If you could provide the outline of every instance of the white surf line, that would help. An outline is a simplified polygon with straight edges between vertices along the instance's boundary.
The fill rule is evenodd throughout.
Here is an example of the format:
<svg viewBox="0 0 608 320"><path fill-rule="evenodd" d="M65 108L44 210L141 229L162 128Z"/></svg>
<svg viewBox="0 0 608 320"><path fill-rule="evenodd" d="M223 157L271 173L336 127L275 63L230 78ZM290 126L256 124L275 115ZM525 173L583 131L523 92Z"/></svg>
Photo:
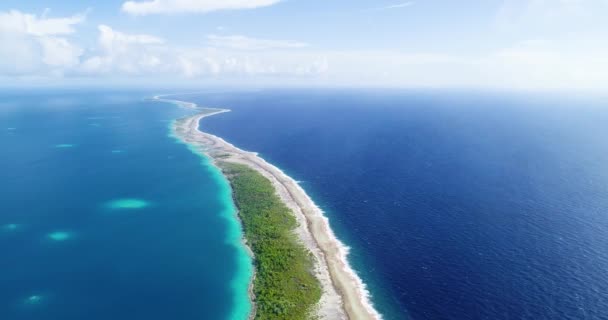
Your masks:
<svg viewBox="0 0 608 320"><path fill-rule="evenodd" d="M324 211L320 208L297 182L283 171L274 165L268 162L256 153L243 150L239 148L219 137L202 131L198 129L199 132L212 136L233 148L245 153L252 154L257 158L265 165L279 173L282 178L291 182L295 185L300 193L304 195L306 201L310 203L315 211L313 214L322 220L324 231L331 242L335 244L338 249L338 258L340 262L340 267L348 276L354 284L357 291L357 295L366 311L375 319L383 319L382 315L376 310L371 301L371 294L366 285L349 263L348 256L350 248L338 239L330 225L328 217L324 215ZM207 114L204 117L212 116L221 112ZM310 220L311 216L304 219ZM274 174L270 173L271 177ZM303 210L300 207L299 211Z"/></svg>
<svg viewBox="0 0 608 320"><path fill-rule="evenodd" d="M152 100L160 102L164 102L176 105L183 108L196 110L197 108L198 110L198 105L195 103L172 99L165 99L164 97L175 95L179 95L177 94L164 94L162 95L157 95L153 96Z"/></svg>

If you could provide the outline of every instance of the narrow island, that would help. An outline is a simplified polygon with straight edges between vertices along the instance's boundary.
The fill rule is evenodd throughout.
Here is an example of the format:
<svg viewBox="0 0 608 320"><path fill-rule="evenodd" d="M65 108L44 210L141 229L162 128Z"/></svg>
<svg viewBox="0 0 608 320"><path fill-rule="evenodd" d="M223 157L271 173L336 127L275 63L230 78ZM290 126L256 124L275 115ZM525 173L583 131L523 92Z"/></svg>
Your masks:
<svg viewBox="0 0 608 320"><path fill-rule="evenodd" d="M176 137L212 159L214 165L220 168L231 184L233 196L244 231L245 242L252 252L255 270L250 297L254 306L250 318L259 319L381 319L380 315L373 307L363 283L347 262L348 248L337 239L330 228L328 220L296 181L254 153L241 150L219 137L200 131L199 124L201 119L231 110L204 108L198 114L177 120L173 124L173 132ZM186 102L161 99L185 106Z"/></svg>

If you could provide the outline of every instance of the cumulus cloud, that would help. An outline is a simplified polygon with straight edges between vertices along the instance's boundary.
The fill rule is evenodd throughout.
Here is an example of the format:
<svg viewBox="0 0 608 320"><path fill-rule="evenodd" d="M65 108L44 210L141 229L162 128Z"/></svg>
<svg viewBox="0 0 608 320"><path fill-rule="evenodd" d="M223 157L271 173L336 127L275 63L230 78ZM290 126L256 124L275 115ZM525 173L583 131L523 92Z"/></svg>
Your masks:
<svg viewBox="0 0 608 320"><path fill-rule="evenodd" d="M117 31L106 25L98 25L99 34L97 54L88 58L82 63L81 70L86 73L92 74L113 72L117 73L136 74L149 71L161 64L159 54L165 49L162 45L165 41L161 38L145 34L129 34Z"/></svg>
<svg viewBox="0 0 608 320"><path fill-rule="evenodd" d="M71 34L75 32L74 26L85 21L86 17L86 13L77 14L70 17L56 18L47 18L45 13L42 17L38 17L37 15L24 13L16 10L9 11L0 13L0 31L9 32L22 33L35 36L58 35L62 35Z"/></svg>
<svg viewBox="0 0 608 320"><path fill-rule="evenodd" d="M165 42L165 40L161 38L155 36L144 34L128 34L113 30L111 27L104 25L99 25L98 28L100 32L100 36L99 41L101 46L108 50L112 50L112 47L116 45L131 44L161 44Z"/></svg>
<svg viewBox="0 0 608 320"><path fill-rule="evenodd" d="M233 45L234 39L228 40L222 37L211 38L223 46L207 47L180 47L172 46L163 39L151 35L141 34L131 34L118 31L106 25L100 25L97 52L83 61L78 70L81 74L95 75L100 74L138 76L145 76L152 75L157 76L195 78L199 77L236 76L269 76L278 75L305 76L321 73L326 69L324 62L317 56L293 53L288 55L283 51L274 51L278 48L291 47L300 47L300 43L270 40L262 40L244 37L239 37L237 42L247 39L246 44ZM249 54L249 49L256 49L255 54Z"/></svg>
<svg viewBox="0 0 608 320"><path fill-rule="evenodd" d="M251 9L260 7L271 6L282 0L152 0L150 1L128 1L122 4L122 11L134 15L166 14L187 13L205 13L213 11L224 10Z"/></svg>
<svg viewBox="0 0 608 320"><path fill-rule="evenodd" d="M221 36L217 35L207 35L208 44L214 47L235 49L240 50L257 50L280 49L291 49L308 47L308 44L302 42L286 40L276 40L253 38L240 35Z"/></svg>
<svg viewBox="0 0 608 320"><path fill-rule="evenodd" d="M39 39L43 54L42 62L49 66L56 67L71 67L75 66L79 63L79 59L83 52L81 48L71 44L68 40L61 38L47 37L43 37Z"/></svg>
<svg viewBox="0 0 608 320"><path fill-rule="evenodd" d="M327 60L321 55L293 53L287 54L281 52L273 51L261 52L254 55L250 55L244 52L222 50L213 48L196 49L185 50L179 53L179 69L183 74L189 77L220 76L218 77L253 77L260 76L305 77L316 76L325 73L327 69Z"/></svg>
<svg viewBox="0 0 608 320"><path fill-rule="evenodd" d="M14 10L6 12L0 12L0 41L2 45L0 49L0 73L12 74L45 73L61 73L63 69L77 65L83 50L71 42L65 37L75 32L75 26L86 20L86 14L77 14L71 17L49 18L45 15L39 16Z"/></svg>

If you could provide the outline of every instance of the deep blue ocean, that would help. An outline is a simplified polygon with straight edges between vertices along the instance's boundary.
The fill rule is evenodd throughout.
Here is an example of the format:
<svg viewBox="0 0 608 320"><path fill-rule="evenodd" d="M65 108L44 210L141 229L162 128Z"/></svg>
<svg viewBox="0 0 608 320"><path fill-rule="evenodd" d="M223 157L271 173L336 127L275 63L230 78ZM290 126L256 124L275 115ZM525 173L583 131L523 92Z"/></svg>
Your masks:
<svg viewBox="0 0 608 320"><path fill-rule="evenodd" d="M562 94L505 93L438 91L343 90L277 90L271 91L232 92L180 95L178 99L193 101L205 106L230 108L234 111L203 120L201 128L220 136L246 150L255 151L294 177L326 212L337 235L352 248L350 259L370 289L375 304L387 319L482 319L608 319L608 99Z"/></svg>
<svg viewBox="0 0 608 320"><path fill-rule="evenodd" d="M143 100L153 92L123 92L74 90L62 92L17 90L0 94L0 320L40 320L225 319L245 319L249 308L247 288L251 264L241 244L240 229L235 219L229 187L219 172L206 161L170 136L170 121L193 112L165 103Z"/></svg>

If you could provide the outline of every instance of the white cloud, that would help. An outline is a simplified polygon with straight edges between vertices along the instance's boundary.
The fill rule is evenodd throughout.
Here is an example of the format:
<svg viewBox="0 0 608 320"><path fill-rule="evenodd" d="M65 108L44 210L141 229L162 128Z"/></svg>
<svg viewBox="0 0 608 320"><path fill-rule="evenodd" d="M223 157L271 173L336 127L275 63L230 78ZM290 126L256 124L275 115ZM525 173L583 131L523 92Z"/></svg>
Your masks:
<svg viewBox="0 0 608 320"><path fill-rule="evenodd" d="M42 53L39 43L33 38L25 36L22 34L8 33L4 32L0 29L0 59L0 74L5 75L17 75L33 73L40 69L42 65L41 57Z"/></svg>
<svg viewBox="0 0 608 320"><path fill-rule="evenodd" d="M81 74L97 75L102 74L117 76L141 76L184 77L188 78L225 76L232 77L244 76L277 75L306 76L323 71L323 62L317 58L306 55L288 54L280 50L274 50L289 47L301 47L299 43L281 41L263 40L244 37L238 37L236 41L238 45L222 37L212 37L215 41L224 46L187 48L171 46L162 39L150 35L140 34L129 34L115 30L102 24L99 28L99 35L97 53L84 60L79 69ZM249 49L266 49L253 52ZM242 43L242 39L248 39Z"/></svg>
<svg viewBox="0 0 608 320"><path fill-rule="evenodd" d="M45 14L40 18L36 15L23 13L16 10L9 11L0 13L0 31L9 32L22 33L35 36L58 35L63 35L75 33L74 26L83 22L86 20L86 14L77 14L71 17L57 18L47 18Z"/></svg>
<svg viewBox="0 0 608 320"><path fill-rule="evenodd" d="M187 13L204 13L221 10L250 9L274 5L282 0L152 0L150 1L128 1L122 4L122 11L134 15L166 14Z"/></svg>
<svg viewBox="0 0 608 320"><path fill-rule="evenodd" d="M38 39L42 47L43 55L42 60L46 65L54 67L71 67L76 66L79 62L79 58L82 54L83 50L67 41L66 39L53 37L43 37Z"/></svg>
<svg viewBox="0 0 608 320"><path fill-rule="evenodd" d="M100 33L99 38L99 44L101 48L108 52L127 51L130 45L147 45L162 44L166 41L158 37L144 34L128 34L113 30L111 27L104 25L99 25L98 29Z"/></svg>
<svg viewBox="0 0 608 320"><path fill-rule="evenodd" d="M221 48L227 48L241 50L257 50L280 49L291 49L308 47L308 44L302 42L286 40L276 40L253 38L240 35L223 36L215 35L208 35L207 39L210 46Z"/></svg>
<svg viewBox="0 0 608 320"><path fill-rule="evenodd" d="M24 13L16 10L5 12L0 12L0 41L2 45L0 49L0 73L12 74L51 73L62 73L64 68L78 64L79 58L83 51L78 46L73 44L65 37L75 32L74 26L84 22L87 14L77 14L71 17L55 18L48 18L45 14L40 17L36 15Z"/></svg>
<svg viewBox="0 0 608 320"><path fill-rule="evenodd" d="M194 49L184 50L179 53L179 69L184 76L191 77L221 77L244 78L264 76L287 77L307 77L319 75L326 71L326 62L323 56L303 53L289 53L273 51L261 52L251 55L245 52L229 51L211 48Z"/></svg>
<svg viewBox="0 0 608 320"><path fill-rule="evenodd" d="M129 34L117 31L106 25L97 26L99 31L98 46L98 54L88 58L82 63L81 71L92 74L101 73L108 73L112 72L130 74L140 74L156 67L160 65L159 51L163 49L164 40L154 36L143 34Z"/></svg>

